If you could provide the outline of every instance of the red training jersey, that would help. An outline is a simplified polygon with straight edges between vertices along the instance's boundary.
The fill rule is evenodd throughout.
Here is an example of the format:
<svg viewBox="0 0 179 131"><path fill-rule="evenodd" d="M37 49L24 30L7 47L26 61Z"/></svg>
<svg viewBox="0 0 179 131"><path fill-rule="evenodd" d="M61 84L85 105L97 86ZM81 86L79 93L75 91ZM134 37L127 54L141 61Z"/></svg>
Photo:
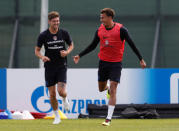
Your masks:
<svg viewBox="0 0 179 131"><path fill-rule="evenodd" d="M120 29L123 25L119 23L115 23L115 26L110 30L106 30L105 26L102 23L101 25L98 29L98 36L100 40L100 51L98 55L100 60L106 61L109 62L121 62L123 57L124 49L125 40L122 41L120 37Z"/></svg>

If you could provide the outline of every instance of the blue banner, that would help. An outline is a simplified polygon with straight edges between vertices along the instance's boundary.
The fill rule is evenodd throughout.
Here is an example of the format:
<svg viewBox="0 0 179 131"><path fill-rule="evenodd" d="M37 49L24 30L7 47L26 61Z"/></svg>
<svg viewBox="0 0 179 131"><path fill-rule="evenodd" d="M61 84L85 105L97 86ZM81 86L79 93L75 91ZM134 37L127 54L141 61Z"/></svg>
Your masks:
<svg viewBox="0 0 179 131"><path fill-rule="evenodd" d="M139 69L124 69L124 71L122 75L123 76L123 80L125 80L124 84L124 87L121 86L120 88L126 88L128 89L127 94L129 96L127 96L130 101L130 102L138 104L148 103L151 104L162 104L179 103L179 98L178 96L179 92L178 87L179 89L179 69L143 69L145 70ZM123 83L123 82L121 79L121 83ZM120 91L118 95L120 96ZM128 84L125 83L129 82L128 83Z"/></svg>
<svg viewBox="0 0 179 131"><path fill-rule="evenodd" d="M7 107L7 98L6 83L7 83L6 80L6 69L0 69L0 109L6 109Z"/></svg>

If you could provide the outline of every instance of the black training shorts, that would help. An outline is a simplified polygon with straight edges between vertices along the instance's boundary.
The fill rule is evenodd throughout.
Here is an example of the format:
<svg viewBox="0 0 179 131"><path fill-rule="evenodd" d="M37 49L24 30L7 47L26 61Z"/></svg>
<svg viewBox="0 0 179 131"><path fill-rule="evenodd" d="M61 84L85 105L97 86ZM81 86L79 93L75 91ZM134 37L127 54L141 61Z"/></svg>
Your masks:
<svg viewBox="0 0 179 131"><path fill-rule="evenodd" d="M53 86L59 82L62 82L66 83L67 75L67 67L59 67L57 68L45 68L45 75L46 87L48 87Z"/></svg>
<svg viewBox="0 0 179 131"><path fill-rule="evenodd" d="M122 67L122 63L120 62L108 62L100 60L99 62L98 75L98 81L105 81L109 80L111 81L120 82L121 73Z"/></svg>

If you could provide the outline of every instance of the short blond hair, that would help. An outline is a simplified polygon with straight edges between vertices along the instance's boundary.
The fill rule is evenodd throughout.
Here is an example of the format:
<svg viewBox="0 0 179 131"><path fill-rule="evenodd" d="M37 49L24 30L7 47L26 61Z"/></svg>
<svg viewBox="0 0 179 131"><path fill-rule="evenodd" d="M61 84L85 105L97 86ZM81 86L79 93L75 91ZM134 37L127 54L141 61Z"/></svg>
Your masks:
<svg viewBox="0 0 179 131"><path fill-rule="evenodd" d="M60 17L59 13L55 11L52 11L48 13L48 20L52 20L53 18Z"/></svg>

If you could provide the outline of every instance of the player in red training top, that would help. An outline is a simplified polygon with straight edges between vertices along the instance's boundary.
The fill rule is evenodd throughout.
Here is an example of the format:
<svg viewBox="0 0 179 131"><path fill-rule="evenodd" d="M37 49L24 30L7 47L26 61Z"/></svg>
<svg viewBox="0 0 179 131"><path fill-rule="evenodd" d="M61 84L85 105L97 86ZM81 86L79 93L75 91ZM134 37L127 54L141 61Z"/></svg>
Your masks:
<svg viewBox="0 0 179 131"><path fill-rule="evenodd" d="M126 40L127 41L129 45L135 53L139 59L141 67L144 68L146 67L146 64L142 57L131 38L129 35L128 31L122 24L114 22L113 20L115 13L113 9L109 8L105 8L101 10L100 19L101 23L102 23L98 29L95 34L95 36L91 44L83 51L78 55L74 56L74 62L77 64L82 56L83 56L95 49L99 42L100 42L100 51L98 55L100 60L99 61L98 77L99 91L101 92L107 90L108 90L109 94L110 94L108 106L108 113L106 119L101 125L108 126L110 125L111 120L114 110L116 102L116 96L117 86L119 82L120 84L120 79L122 67L122 62L124 50L124 45ZM110 86L106 85L108 80L110 80Z"/></svg>

